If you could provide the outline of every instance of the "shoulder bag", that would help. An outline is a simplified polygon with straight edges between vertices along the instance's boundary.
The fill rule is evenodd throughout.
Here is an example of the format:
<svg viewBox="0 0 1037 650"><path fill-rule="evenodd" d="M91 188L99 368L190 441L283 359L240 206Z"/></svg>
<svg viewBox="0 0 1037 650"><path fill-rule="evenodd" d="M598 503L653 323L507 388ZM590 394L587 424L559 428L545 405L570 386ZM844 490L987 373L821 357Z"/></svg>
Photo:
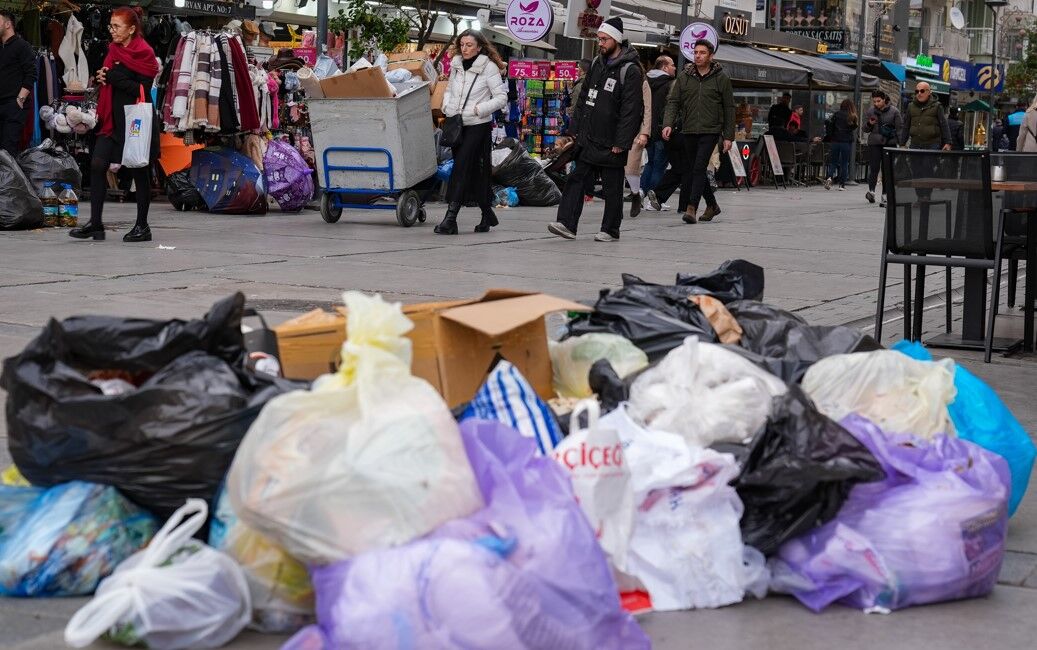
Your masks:
<svg viewBox="0 0 1037 650"><path fill-rule="evenodd" d="M471 86L459 112L455 115L446 118L441 127L442 133L439 142L440 146L449 147L457 147L461 142L463 123L463 113L469 99L472 91L478 80L478 73Z"/></svg>

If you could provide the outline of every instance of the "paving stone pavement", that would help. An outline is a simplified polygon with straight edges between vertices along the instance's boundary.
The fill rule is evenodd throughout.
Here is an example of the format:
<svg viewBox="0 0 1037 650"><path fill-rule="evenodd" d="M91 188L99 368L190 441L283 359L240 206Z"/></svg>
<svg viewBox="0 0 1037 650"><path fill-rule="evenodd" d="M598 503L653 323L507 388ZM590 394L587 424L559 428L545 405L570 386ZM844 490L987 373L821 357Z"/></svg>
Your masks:
<svg viewBox="0 0 1037 650"><path fill-rule="evenodd" d="M430 204L430 222L410 229L399 228L388 211L346 211L338 224L325 224L313 210L294 215L228 216L176 212L159 202L152 211L153 243L130 245L120 241L134 221L130 205L108 204L105 219L112 228L107 242L72 242L62 230L0 234L0 356L16 354L50 317L97 313L159 318L201 316L213 302L239 289L275 323L312 308L337 303L344 288L379 292L391 299L408 302L472 296L494 286L535 290L591 302L602 287L617 287L623 272L666 283L678 272L708 272L726 259L742 257L766 268L766 302L794 311L815 324L852 324L870 332L874 317L883 211L863 200L863 192L832 193L812 187L804 190L720 191L723 214L713 223L686 226L675 212L649 213L625 222L621 241L609 245L590 241L602 214L600 200L586 207L578 240L565 242L546 233L546 224L555 218L554 208L518 208L498 211L502 225L487 235L472 234L477 211L462 210L459 237L438 237L431 232L444 207ZM1008 549L999 586L989 598L915 608L880 617L836 606L816 616L788 597L772 597L718 610L653 614L640 618L656 648L762 649L881 648L1031 648L1037 627L1037 497L1030 495L1010 523ZM0 647L28 649L61 648L63 624L84 599L21 600L0 598ZM999 357L987 366L976 353L955 356L998 390L1029 432L1037 431L1037 366L1034 355ZM884 344L898 338L901 289L896 268L890 272ZM925 332L942 331L943 282L928 283ZM246 633L228 648L276 648L285 639ZM999 333L1020 331L1022 318L1016 310L999 319ZM0 467L8 463L4 428L0 423ZM954 309L960 313L960 272L955 278Z"/></svg>

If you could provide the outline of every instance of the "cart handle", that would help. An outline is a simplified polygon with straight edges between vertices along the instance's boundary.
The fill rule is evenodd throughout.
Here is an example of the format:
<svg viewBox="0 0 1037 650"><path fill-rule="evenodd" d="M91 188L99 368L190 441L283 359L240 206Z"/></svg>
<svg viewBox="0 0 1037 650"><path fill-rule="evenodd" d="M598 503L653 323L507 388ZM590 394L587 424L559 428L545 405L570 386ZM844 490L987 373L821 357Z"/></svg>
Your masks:
<svg viewBox="0 0 1037 650"><path fill-rule="evenodd" d="M395 191L394 180L394 167L392 155L387 149L366 147L327 147L323 153L323 164L326 189L330 189L330 172L337 171L375 172L388 174L388 191ZM366 153L383 153L386 157L386 167L354 166L329 165L328 154L333 152Z"/></svg>

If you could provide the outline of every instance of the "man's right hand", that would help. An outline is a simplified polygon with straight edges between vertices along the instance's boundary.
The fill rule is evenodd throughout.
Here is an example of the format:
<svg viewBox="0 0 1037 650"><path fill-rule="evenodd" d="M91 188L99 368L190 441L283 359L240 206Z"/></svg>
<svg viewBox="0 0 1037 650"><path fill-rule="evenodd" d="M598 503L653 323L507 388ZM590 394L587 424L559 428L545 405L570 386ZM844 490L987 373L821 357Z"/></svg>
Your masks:
<svg viewBox="0 0 1037 650"><path fill-rule="evenodd" d="M672 132L672 128L670 127L664 127L662 131L662 138L667 141L669 140Z"/></svg>

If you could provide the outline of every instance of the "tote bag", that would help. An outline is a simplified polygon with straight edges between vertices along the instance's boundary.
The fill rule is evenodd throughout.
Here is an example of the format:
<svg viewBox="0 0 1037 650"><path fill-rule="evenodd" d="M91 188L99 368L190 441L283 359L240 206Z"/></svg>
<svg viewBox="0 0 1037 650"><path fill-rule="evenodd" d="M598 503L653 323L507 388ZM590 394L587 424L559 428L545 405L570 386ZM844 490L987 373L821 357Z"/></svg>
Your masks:
<svg viewBox="0 0 1037 650"><path fill-rule="evenodd" d="M153 108L151 103L146 99L143 85L141 85L138 103L124 106L125 116L125 135L122 162L122 167L133 168L139 168L146 167L150 162L150 152L152 137Z"/></svg>

